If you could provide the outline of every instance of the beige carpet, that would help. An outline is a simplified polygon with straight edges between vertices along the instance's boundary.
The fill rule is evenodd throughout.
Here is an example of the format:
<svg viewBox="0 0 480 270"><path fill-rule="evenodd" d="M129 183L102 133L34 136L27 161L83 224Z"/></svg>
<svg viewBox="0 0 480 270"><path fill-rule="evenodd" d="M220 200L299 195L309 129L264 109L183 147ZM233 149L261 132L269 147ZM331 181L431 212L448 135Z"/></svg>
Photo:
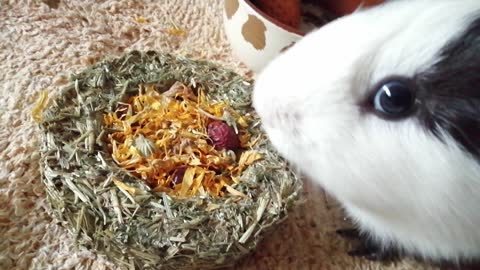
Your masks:
<svg viewBox="0 0 480 270"><path fill-rule="evenodd" d="M77 71L107 55L118 55L127 50L134 49L145 50L149 49L179 53L187 53L197 58L207 59L235 69L243 74L249 72L232 56L222 28L222 0L98 1L64 1L55 10L37 0L10 1L0 0L0 117L2 125L0 132L0 269L116 269L116 267L89 250L75 248L73 239L49 217L43 188L39 176L37 143L39 129L30 121L30 112L36 95L40 90L47 89L54 95L58 92L58 87L65 84L68 74ZM411 262L402 262L391 266L367 263L359 259L352 259L345 255L349 244L335 235L334 231L342 222L342 216L331 200L327 202L319 187L306 186L307 203L294 211L283 226L258 248L258 252L242 261L237 269L427 269ZM172 27L172 21L189 32L185 37L170 36L164 31ZM147 18L147 23L138 23L134 19L140 17Z"/></svg>

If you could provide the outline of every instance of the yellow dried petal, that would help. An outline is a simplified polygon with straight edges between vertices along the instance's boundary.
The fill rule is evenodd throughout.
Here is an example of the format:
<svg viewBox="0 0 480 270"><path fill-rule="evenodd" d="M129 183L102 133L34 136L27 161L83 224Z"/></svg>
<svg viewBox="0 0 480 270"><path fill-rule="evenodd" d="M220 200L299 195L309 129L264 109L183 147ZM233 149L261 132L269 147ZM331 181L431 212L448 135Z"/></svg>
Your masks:
<svg viewBox="0 0 480 270"><path fill-rule="evenodd" d="M260 135L262 134L258 135L255 139L251 140L247 143L246 142L246 146L251 147L252 147L261 139L262 135Z"/></svg>
<svg viewBox="0 0 480 270"><path fill-rule="evenodd" d="M239 191L228 185L226 185L226 190L231 194L235 196L246 197L248 197L245 194Z"/></svg>
<svg viewBox="0 0 480 270"><path fill-rule="evenodd" d="M195 167L191 167L187 169L186 169L181 186L180 195L183 197L185 197L192 186L195 173Z"/></svg>
<svg viewBox="0 0 480 270"><path fill-rule="evenodd" d="M188 33L184 30L179 28L170 28L172 29L167 29L166 32L171 35L173 36L177 36L182 37L180 36L184 36Z"/></svg>
<svg viewBox="0 0 480 270"><path fill-rule="evenodd" d="M244 128L249 126L245 118L246 117L240 116L237 120L237 122L241 127L245 127Z"/></svg>
<svg viewBox="0 0 480 270"><path fill-rule="evenodd" d="M188 164L191 166L198 166L202 165L202 164L201 160L194 156L192 157L191 158L191 159Z"/></svg>
<svg viewBox="0 0 480 270"><path fill-rule="evenodd" d="M134 146L130 146L128 152L130 153L128 154L135 155L140 155L140 153L138 149Z"/></svg>
<svg viewBox="0 0 480 270"><path fill-rule="evenodd" d="M137 193L137 189L126 184L122 182L114 177L113 178L113 183L118 187L124 190L125 190L132 195L138 194Z"/></svg>
<svg viewBox="0 0 480 270"><path fill-rule="evenodd" d="M250 134L246 133L241 133L240 135L239 133L238 139L239 137L240 144L241 146L247 148L247 147L251 147L250 145L250 141L251 137Z"/></svg>
<svg viewBox="0 0 480 270"><path fill-rule="evenodd" d="M249 150L244 152L243 152L240 157L239 163L239 167L244 167L250 165L256 161L257 161L263 158L262 155L258 154L255 150Z"/></svg>
<svg viewBox="0 0 480 270"><path fill-rule="evenodd" d="M170 191L170 188L164 187L166 186L159 185L157 186L153 189L153 190L157 192L164 192L166 193Z"/></svg>
<svg viewBox="0 0 480 270"><path fill-rule="evenodd" d="M48 91L46 90L44 90L39 92L39 96L32 110L32 117L35 122L40 123L43 119L43 111L47 105L49 100L48 97Z"/></svg>
<svg viewBox="0 0 480 270"><path fill-rule="evenodd" d="M212 211L220 208L221 206L217 204L211 203L210 202L207 206L206 210L207 212L211 212Z"/></svg>
<svg viewBox="0 0 480 270"><path fill-rule="evenodd" d="M135 17L135 21L138 23L142 23L141 24L149 22L147 21L149 20L143 17L137 17L136 19Z"/></svg>
<svg viewBox="0 0 480 270"><path fill-rule="evenodd" d="M238 184L239 182L240 184L240 177L236 176L232 176L232 178L233 182Z"/></svg>
<svg viewBox="0 0 480 270"><path fill-rule="evenodd" d="M200 187L203 181L205 175L205 171L203 170L202 169L198 176L194 179L194 181L192 185L191 192L192 195L195 195Z"/></svg>
<svg viewBox="0 0 480 270"><path fill-rule="evenodd" d="M174 169L175 169L176 166L175 161L171 160L164 160L156 159L151 162L151 167L152 167L157 171L170 171Z"/></svg>

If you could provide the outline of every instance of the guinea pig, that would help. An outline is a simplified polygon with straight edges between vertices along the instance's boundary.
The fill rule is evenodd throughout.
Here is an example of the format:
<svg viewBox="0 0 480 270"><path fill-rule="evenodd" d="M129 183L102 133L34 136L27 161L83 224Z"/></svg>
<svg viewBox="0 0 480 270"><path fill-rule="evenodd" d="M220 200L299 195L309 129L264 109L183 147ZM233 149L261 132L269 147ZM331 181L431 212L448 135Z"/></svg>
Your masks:
<svg viewBox="0 0 480 270"><path fill-rule="evenodd" d="M264 130L275 148L294 167L338 200L360 232L367 235L385 249L392 247L427 260L456 262L480 259L480 0L396 0L371 8L360 9L349 15L339 18L308 34L288 50L274 59L257 76L253 92L253 105L259 116Z"/></svg>

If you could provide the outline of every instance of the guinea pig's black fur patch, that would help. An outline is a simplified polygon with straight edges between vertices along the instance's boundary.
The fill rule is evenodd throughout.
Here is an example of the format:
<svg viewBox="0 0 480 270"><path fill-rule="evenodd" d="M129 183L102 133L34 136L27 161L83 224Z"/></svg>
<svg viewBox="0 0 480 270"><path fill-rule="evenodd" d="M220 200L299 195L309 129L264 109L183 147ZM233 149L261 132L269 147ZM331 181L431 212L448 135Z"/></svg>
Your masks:
<svg viewBox="0 0 480 270"><path fill-rule="evenodd" d="M417 75L415 79L421 105L418 112L419 119L428 129L441 139L442 131L450 135L480 162L480 14L463 32L460 36L451 41L442 49L440 61L429 69Z"/></svg>

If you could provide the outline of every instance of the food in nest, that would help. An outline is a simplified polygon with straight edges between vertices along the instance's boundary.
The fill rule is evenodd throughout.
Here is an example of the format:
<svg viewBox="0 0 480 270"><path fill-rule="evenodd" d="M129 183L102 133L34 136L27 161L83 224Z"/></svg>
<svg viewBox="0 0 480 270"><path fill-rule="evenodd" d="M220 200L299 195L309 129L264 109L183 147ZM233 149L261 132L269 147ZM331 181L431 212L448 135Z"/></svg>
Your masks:
<svg viewBox="0 0 480 270"><path fill-rule="evenodd" d="M233 128L227 124L221 121L213 121L208 124L207 130L209 138L211 139L214 146L217 150L225 149L229 149L234 150L238 148L240 143L238 137L235 132Z"/></svg>
<svg viewBox="0 0 480 270"><path fill-rule="evenodd" d="M261 127L260 119L251 106L252 81L246 80L234 72L211 63L152 51L143 52L131 51L118 58L107 58L70 77L71 81L49 102L48 92L41 92L40 97L32 112L33 119L39 123L41 139L39 144L41 177L52 214L62 226L73 234L78 245L93 250L113 263L127 269L217 269L221 267L230 267L257 248L261 240L268 240L269 233L283 222L294 205L299 201L303 184L274 149ZM208 123L219 121L233 128L239 140L238 149L216 149L208 134ZM230 170L222 170L211 167L227 156L232 161ZM191 142L181 145L181 140L204 141L199 150L206 147L210 153L195 154L198 146ZM180 161L162 178L158 178L176 158ZM187 164L198 160L211 162L212 166ZM227 181L226 185L210 186L216 182L210 179ZM216 189L220 190L219 196L211 195ZM172 119L165 119L166 115L168 110ZM115 143L118 153L112 153ZM185 197L180 195L184 186ZM187 151L192 151L193 155L186 155ZM180 82L170 88L176 80ZM170 185L164 179L171 179ZM206 195L200 195L201 188ZM172 110L183 113L174 114Z"/></svg>
<svg viewBox="0 0 480 270"><path fill-rule="evenodd" d="M143 180L155 191L166 192L181 197L209 194L215 196L222 196L227 192L236 195L244 195L232 187L233 183L238 183L240 175L244 169L254 162L262 158L255 150L248 150L256 141L247 130L253 117L239 114L227 103L211 100L200 90L195 91L177 81L168 91L161 93L152 85L139 85L139 95L129 97L127 101L120 104L115 111L104 115L104 124L110 131L108 137L109 149L116 164L133 175Z"/></svg>

